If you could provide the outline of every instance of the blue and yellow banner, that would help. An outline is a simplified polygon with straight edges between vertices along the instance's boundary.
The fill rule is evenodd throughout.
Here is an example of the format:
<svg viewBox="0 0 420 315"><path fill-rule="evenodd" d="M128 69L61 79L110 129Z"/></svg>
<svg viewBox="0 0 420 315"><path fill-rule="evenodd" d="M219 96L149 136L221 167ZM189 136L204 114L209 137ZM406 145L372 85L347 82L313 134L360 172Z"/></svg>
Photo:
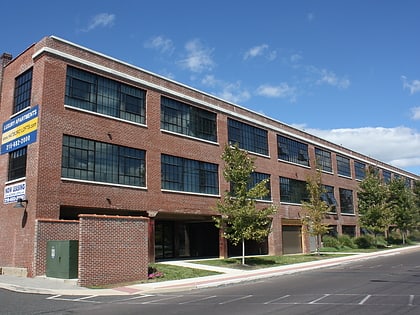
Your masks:
<svg viewBox="0 0 420 315"><path fill-rule="evenodd" d="M36 141L37 136L38 122L38 116L39 106L37 105L25 112L3 123L2 131L1 154L11 152L32 143Z"/></svg>

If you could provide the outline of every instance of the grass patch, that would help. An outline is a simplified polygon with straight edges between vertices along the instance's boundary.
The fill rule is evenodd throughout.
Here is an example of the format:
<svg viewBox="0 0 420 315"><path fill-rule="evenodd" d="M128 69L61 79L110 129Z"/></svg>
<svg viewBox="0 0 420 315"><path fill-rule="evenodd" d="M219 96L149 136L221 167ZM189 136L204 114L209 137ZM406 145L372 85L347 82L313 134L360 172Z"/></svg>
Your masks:
<svg viewBox="0 0 420 315"><path fill-rule="evenodd" d="M337 257L346 256L342 254L320 254L320 255L310 254L287 255L277 256L266 256L250 257L246 257L245 261L245 265L242 265L242 258L238 257L225 259L219 259L199 261L194 261L194 263L206 265L231 268L240 269L244 269L248 270L272 267L314 261Z"/></svg>
<svg viewBox="0 0 420 315"><path fill-rule="evenodd" d="M220 274L219 272L197 269L171 265L162 263L155 263L153 264L149 264L150 267L154 268L158 271L163 274L163 276L147 280L140 282L141 283L147 283L163 281L174 280L184 279L189 278L193 278Z"/></svg>

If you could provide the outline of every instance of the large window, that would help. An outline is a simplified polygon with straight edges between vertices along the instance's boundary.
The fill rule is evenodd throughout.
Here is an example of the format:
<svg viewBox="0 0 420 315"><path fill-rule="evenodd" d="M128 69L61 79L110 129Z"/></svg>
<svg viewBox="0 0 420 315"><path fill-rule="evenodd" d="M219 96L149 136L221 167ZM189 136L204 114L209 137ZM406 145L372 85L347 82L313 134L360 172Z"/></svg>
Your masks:
<svg viewBox="0 0 420 315"><path fill-rule="evenodd" d="M138 123L145 124L145 91L98 75L69 66L67 69L66 88L65 101L66 105L72 106L94 112Z"/></svg>
<svg viewBox="0 0 420 315"><path fill-rule="evenodd" d="M216 114L181 102L161 96L161 128L165 130L182 134L193 137L215 142L217 141Z"/></svg>
<svg viewBox="0 0 420 315"><path fill-rule="evenodd" d="M145 151L86 139L66 135L63 137L62 160L62 177L67 178L117 184L145 187Z"/></svg>
<svg viewBox="0 0 420 315"><path fill-rule="evenodd" d="M355 174L355 178L358 180L363 180L366 176L366 166L364 163L357 161L355 161L354 164Z"/></svg>
<svg viewBox="0 0 420 315"><path fill-rule="evenodd" d="M391 179L391 172L387 170L382 170L382 175L384 183L390 183Z"/></svg>
<svg viewBox="0 0 420 315"><path fill-rule="evenodd" d="M327 185L323 185L324 192L321 195L321 200L325 202L326 204L330 206L330 211L335 213L337 210L337 202L335 198L334 191L334 187L332 186Z"/></svg>
<svg viewBox="0 0 420 315"><path fill-rule="evenodd" d="M307 190L307 182L283 177L280 177L280 202L301 204L303 201L307 201L309 198L309 194Z"/></svg>
<svg viewBox="0 0 420 315"><path fill-rule="evenodd" d="M268 174L256 172L252 172L254 173L251 173L251 183L249 187L250 188L254 187L256 185L260 182L267 179L270 179L270 175ZM270 181L268 181L266 186L269 192L267 195L260 199L265 200L271 200L271 188Z"/></svg>
<svg viewBox="0 0 420 315"><path fill-rule="evenodd" d="M30 106L31 95L32 83L32 68L24 73L17 77L15 81L14 100L13 113L17 113L25 108Z"/></svg>
<svg viewBox="0 0 420 315"><path fill-rule="evenodd" d="M268 133L266 130L249 125L232 119L228 119L228 139L230 144L237 144L240 148L251 152L258 153L264 155L268 155Z"/></svg>
<svg viewBox="0 0 420 315"><path fill-rule="evenodd" d="M332 172L331 153L327 151L317 148L315 148L316 162L318 167L323 171L328 172Z"/></svg>
<svg viewBox="0 0 420 315"><path fill-rule="evenodd" d="M8 177L8 180L16 180L14 179L22 178L26 176L27 154L27 147L24 147L9 153Z"/></svg>
<svg viewBox="0 0 420 315"><path fill-rule="evenodd" d="M219 194L218 176L218 165L169 155L161 154L161 189L198 193L217 195Z"/></svg>
<svg viewBox="0 0 420 315"><path fill-rule="evenodd" d="M308 145L304 143L282 136L278 135L277 137L278 151L278 159L302 165L309 166Z"/></svg>
<svg viewBox="0 0 420 315"><path fill-rule="evenodd" d="M337 165L337 173L340 175L348 177L352 177L351 176L350 159L342 156L337 155L336 157Z"/></svg>
<svg viewBox="0 0 420 315"><path fill-rule="evenodd" d="M348 214L354 214L353 198L353 194L352 190L345 189L343 188L339 188L340 199L340 203L341 213Z"/></svg>

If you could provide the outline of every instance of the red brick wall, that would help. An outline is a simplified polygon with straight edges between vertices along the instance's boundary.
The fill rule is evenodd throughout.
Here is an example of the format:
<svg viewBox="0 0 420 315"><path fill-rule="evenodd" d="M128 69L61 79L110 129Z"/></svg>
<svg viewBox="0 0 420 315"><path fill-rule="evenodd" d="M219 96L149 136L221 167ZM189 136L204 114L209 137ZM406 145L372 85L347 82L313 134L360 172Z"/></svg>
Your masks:
<svg viewBox="0 0 420 315"><path fill-rule="evenodd" d="M35 276L44 275L46 272L47 242L53 240L79 240L79 221L50 220L46 219L40 219L36 220L35 235L35 255L33 271L32 275Z"/></svg>
<svg viewBox="0 0 420 315"><path fill-rule="evenodd" d="M148 223L149 219L145 218L133 217L85 215L80 215L79 263L79 285L87 287L122 283L147 279L148 273Z"/></svg>

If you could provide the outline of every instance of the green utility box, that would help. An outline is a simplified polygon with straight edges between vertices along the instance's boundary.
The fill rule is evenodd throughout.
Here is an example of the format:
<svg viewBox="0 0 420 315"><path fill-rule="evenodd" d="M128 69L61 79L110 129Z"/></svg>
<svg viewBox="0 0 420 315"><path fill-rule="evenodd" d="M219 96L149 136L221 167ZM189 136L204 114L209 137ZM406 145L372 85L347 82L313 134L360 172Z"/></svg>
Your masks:
<svg viewBox="0 0 420 315"><path fill-rule="evenodd" d="M58 241L47 241L47 254L46 275L47 277L69 279L78 278L78 250L79 244L78 240L62 240Z"/></svg>

